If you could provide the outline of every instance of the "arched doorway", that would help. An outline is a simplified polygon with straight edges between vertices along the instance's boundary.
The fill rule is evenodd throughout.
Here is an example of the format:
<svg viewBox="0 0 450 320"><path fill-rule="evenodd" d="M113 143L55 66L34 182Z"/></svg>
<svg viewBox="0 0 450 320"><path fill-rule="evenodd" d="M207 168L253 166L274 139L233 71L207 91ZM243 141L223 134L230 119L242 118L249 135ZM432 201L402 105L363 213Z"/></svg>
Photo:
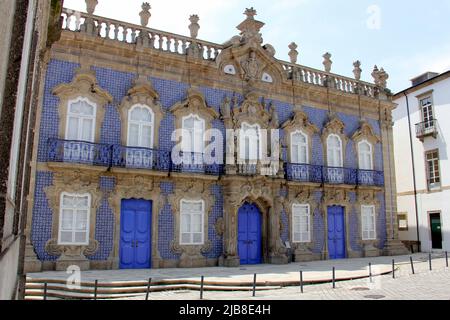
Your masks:
<svg viewBox="0 0 450 320"><path fill-rule="evenodd" d="M238 253L241 265L262 264L262 215L258 207L253 203L246 202L239 208L238 215Z"/></svg>

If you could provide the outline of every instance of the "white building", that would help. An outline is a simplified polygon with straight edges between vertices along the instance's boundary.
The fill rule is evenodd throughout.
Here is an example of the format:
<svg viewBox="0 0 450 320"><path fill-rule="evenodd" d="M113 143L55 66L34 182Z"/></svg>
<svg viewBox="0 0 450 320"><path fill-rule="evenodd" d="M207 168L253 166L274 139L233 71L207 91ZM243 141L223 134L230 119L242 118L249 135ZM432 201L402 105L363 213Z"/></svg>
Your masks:
<svg viewBox="0 0 450 320"><path fill-rule="evenodd" d="M393 115L395 123L394 128L394 142L398 205L399 236L401 240L414 242L420 239L421 251L425 252L436 251L450 251L450 163L449 159L450 149L450 71L440 74L428 72L412 80L412 87L396 94L393 101L399 104Z"/></svg>

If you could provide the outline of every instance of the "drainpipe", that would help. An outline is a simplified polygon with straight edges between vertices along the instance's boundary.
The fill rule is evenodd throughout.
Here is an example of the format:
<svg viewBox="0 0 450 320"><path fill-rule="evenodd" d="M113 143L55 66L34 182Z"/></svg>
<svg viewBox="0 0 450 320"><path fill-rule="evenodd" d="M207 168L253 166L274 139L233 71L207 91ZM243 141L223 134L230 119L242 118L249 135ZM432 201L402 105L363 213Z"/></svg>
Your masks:
<svg viewBox="0 0 450 320"><path fill-rule="evenodd" d="M411 125L411 119L410 114L409 101L408 96L406 92L404 92L404 95L406 99L407 112L408 118L409 135L410 141L410 147L412 164L413 176L414 199L415 204L416 224L416 228L418 247L418 251L420 252L421 251L421 247L419 229L419 214L418 209L417 188L416 179L414 154L413 141Z"/></svg>

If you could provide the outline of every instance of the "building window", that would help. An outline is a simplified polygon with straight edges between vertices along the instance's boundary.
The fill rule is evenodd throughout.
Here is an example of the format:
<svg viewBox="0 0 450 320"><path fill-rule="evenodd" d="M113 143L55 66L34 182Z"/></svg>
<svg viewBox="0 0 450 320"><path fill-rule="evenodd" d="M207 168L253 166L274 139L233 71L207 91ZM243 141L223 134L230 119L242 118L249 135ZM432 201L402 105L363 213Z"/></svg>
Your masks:
<svg viewBox="0 0 450 320"><path fill-rule="evenodd" d="M66 140L84 141L89 142L94 142L95 130L96 105L85 98L79 98L76 100L69 102L67 117L67 123L65 137L66 135Z"/></svg>
<svg viewBox="0 0 450 320"><path fill-rule="evenodd" d="M332 134L327 139L327 158L328 166L331 167L339 168L343 167L342 141L340 137L338 135Z"/></svg>
<svg viewBox="0 0 450 320"><path fill-rule="evenodd" d="M427 96L427 97L420 99L420 106L422 115L422 119L424 123L425 128L433 127L434 123L433 122L434 118L433 105L431 96Z"/></svg>
<svg viewBox="0 0 450 320"><path fill-rule="evenodd" d="M426 153L427 172L428 182L428 188L431 189L439 188L441 184L439 165L439 152L438 150L434 150Z"/></svg>
<svg viewBox="0 0 450 320"><path fill-rule="evenodd" d="M373 170L373 157L372 146L368 141L364 140L358 143L359 161L359 169L364 170Z"/></svg>
<svg viewBox="0 0 450 320"><path fill-rule="evenodd" d="M204 245L204 200L197 201L181 200L181 211L180 215L181 217L181 221L180 234L181 232L180 243L182 245Z"/></svg>
<svg viewBox="0 0 450 320"><path fill-rule="evenodd" d="M261 158L260 131L260 126L256 124L254 125L250 125L246 123L243 123L241 128L240 137L240 159L245 160L256 161Z"/></svg>
<svg viewBox="0 0 450 320"><path fill-rule="evenodd" d="M127 112L129 112L128 121L128 132L127 145L131 147L153 148L153 140L154 118L154 113L149 107L141 105L136 105Z"/></svg>
<svg viewBox="0 0 450 320"><path fill-rule="evenodd" d="M182 143L182 149L184 153L198 153L202 154L204 151L204 139L205 125L205 121L197 115L192 114L183 118L182 123L183 134Z"/></svg>
<svg viewBox="0 0 450 320"><path fill-rule="evenodd" d="M293 229L292 234L292 238L293 243L307 243L311 242L310 221L310 205L304 205L294 204L292 210L292 227Z"/></svg>
<svg viewBox="0 0 450 320"><path fill-rule="evenodd" d="M408 214L406 213L399 213L398 216L398 230L401 231L408 231Z"/></svg>
<svg viewBox="0 0 450 320"><path fill-rule="evenodd" d="M300 131L296 131L291 134L291 162L294 164L307 164L309 163L308 154L308 139L307 135Z"/></svg>
<svg viewBox="0 0 450 320"><path fill-rule="evenodd" d="M59 235L58 244L63 245L89 245L89 221L91 202L91 196L88 194L75 194L63 193L62 192L60 202Z"/></svg>
<svg viewBox="0 0 450 320"><path fill-rule="evenodd" d="M375 210L375 206L367 206L363 205L361 208L362 218L362 240L376 240L376 231Z"/></svg>

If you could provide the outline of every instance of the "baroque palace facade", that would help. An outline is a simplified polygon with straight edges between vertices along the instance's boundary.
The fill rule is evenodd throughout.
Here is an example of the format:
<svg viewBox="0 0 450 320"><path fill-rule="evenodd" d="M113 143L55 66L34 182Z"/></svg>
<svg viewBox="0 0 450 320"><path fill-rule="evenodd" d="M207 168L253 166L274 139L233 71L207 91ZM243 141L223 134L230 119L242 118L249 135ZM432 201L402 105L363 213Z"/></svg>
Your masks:
<svg viewBox="0 0 450 320"><path fill-rule="evenodd" d="M398 254L406 250L397 239L395 174L392 145L392 111L395 106L386 87L387 74L382 69L373 71L375 85L361 81L360 62L354 62L354 80L331 73L331 54L324 54L325 72L298 65L295 42L290 45L290 63L276 60L273 46L264 43L260 31L264 24L255 19L256 10L246 9L246 18L238 27L240 34L221 45L197 39L199 16L190 16L190 38L147 28L150 6L143 3L140 26L93 15L97 1L87 0L87 14L63 9L63 32L47 56L48 68L42 79L34 158L30 212L27 228L27 271L64 270L73 264L85 269L147 268L225 266L265 263L281 264L289 262L291 253L296 261L304 261ZM214 128L228 141L206 137L218 146L212 155L224 154L225 164L207 162L205 136ZM180 145L181 164L173 160L178 140L171 139L175 129L184 129ZM280 133L280 143L269 143L270 133L264 135L264 129ZM263 157L266 148L270 158ZM226 135L231 130L237 135Z"/></svg>

